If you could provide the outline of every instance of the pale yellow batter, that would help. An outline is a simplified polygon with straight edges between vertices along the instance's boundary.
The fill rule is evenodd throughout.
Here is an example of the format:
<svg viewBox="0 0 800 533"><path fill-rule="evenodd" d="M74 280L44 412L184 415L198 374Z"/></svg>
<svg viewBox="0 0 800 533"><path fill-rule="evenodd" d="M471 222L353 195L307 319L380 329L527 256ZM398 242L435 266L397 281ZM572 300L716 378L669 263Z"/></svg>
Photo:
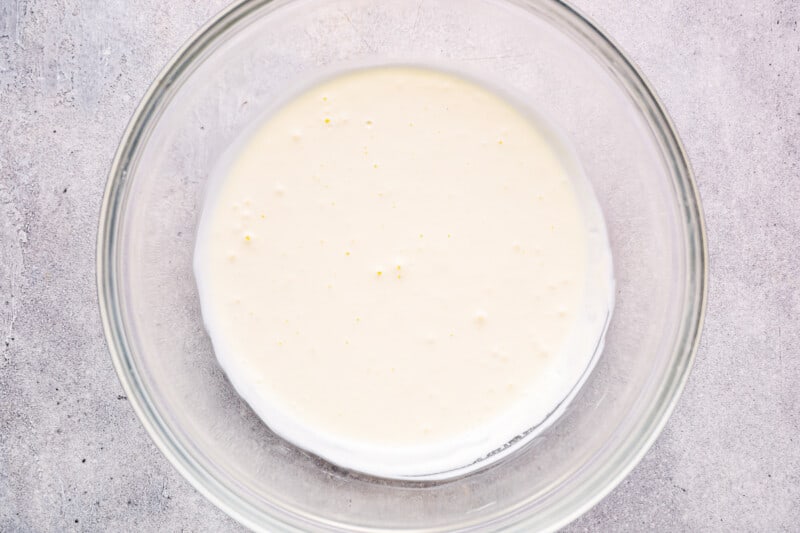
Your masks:
<svg viewBox="0 0 800 533"><path fill-rule="evenodd" d="M195 265L204 318L220 362L238 391L269 426L289 440L340 465L387 477L429 475L467 465L540 423L567 397L583 376L601 339L613 299L611 264L602 218L579 168L551 133L500 96L465 78L425 68L387 67L357 70L322 82L275 110L215 178L206 203L197 242Z"/></svg>

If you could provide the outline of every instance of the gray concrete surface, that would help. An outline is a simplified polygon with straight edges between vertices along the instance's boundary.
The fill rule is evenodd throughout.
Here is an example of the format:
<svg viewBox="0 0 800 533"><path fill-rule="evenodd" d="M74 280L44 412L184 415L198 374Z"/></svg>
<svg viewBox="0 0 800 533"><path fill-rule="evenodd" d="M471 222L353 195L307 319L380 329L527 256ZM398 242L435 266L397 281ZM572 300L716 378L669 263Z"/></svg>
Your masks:
<svg viewBox="0 0 800 533"><path fill-rule="evenodd" d="M151 80L178 46L226 0L138 1L0 0L0 531L220 531L241 529L185 482L154 447L129 406L110 363L100 325L94 282L94 248L98 210L109 164L127 120ZM702 343L686 392L661 438L634 472L606 500L566 529L570 531L800 531L800 255L800 3L794 1L580 0L577 5L610 33L650 79L674 119L695 168L707 218L711 259L708 315Z"/></svg>

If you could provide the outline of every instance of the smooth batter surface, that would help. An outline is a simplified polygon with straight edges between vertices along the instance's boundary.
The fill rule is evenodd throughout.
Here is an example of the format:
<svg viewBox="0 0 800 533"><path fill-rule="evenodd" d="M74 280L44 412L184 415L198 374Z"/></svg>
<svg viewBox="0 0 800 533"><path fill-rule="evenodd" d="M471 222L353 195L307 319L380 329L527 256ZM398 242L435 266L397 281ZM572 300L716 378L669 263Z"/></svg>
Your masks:
<svg viewBox="0 0 800 533"><path fill-rule="evenodd" d="M197 242L195 265L204 318L220 362L237 390L273 430L300 446L342 466L377 475L406 477L434 475L469 465L542 422L575 390L600 347L613 296L610 254L600 212L576 164L548 130L495 93L467 79L427 68L385 67L357 70L322 82L275 110L221 170L209 190Z"/></svg>

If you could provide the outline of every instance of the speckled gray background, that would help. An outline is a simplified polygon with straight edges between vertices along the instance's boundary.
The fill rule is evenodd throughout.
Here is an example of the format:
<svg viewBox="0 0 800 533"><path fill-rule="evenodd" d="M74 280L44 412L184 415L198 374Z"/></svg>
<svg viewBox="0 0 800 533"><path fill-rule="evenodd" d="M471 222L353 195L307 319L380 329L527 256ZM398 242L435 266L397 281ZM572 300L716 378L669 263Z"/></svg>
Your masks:
<svg viewBox="0 0 800 533"><path fill-rule="evenodd" d="M225 4L225 0L135 1L65 0L0 0L0 481L0 531L213 531L241 529L187 484L153 446L124 397L106 351L96 302L94 249L98 212L109 164L126 122L152 79L178 46ZM800 531L800 172L800 1L580 0L577 5L611 34L651 81L673 117L694 166L706 213L711 257L708 317L695 368L680 404L662 436L635 471L605 501L569 527L569 531Z"/></svg>

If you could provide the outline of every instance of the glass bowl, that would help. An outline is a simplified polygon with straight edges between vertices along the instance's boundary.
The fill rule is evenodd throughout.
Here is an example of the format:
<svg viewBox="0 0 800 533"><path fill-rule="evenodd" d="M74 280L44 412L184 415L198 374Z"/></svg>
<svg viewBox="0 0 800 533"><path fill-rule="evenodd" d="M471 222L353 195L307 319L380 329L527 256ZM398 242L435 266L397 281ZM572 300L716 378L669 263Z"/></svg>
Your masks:
<svg viewBox="0 0 800 533"><path fill-rule="evenodd" d="M255 1L236 3L196 34L166 67L146 95L123 138L112 169L103 204L98 239L98 285L104 326L114 364L135 411L162 452L197 489L240 523L257 530L395 531L553 530L578 517L614 488L641 458L663 427L684 385L697 344L705 304L706 246L700 205L686 157L665 112L643 78L608 38L566 4L545 0L317 0ZM493 464L456 479L420 482L379 479L338 468L295 447L273 434L237 395L218 366L202 323L192 267L194 241L206 183L220 156L270 103L283 97L300 80L358 63L419 63L471 72L523 98L528 106L545 114L570 140L603 208L613 254L617 294L603 355L577 397L553 426Z"/></svg>

